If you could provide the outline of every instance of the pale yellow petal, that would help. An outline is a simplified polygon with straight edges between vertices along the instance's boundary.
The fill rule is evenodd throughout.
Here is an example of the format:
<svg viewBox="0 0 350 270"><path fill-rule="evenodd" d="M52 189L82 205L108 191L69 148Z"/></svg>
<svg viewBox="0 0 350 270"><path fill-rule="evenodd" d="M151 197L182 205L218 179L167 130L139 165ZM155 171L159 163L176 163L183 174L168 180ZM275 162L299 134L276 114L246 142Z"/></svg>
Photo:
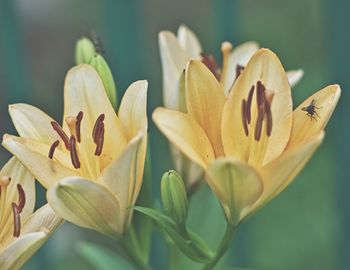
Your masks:
<svg viewBox="0 0 350 270"><path fill-rule="evenodd" d="M304 71L301 69L297 69L299 70L290 70L286 72L287 74L288 80L289 82L291 87L295 86L302 78L304 74Z"/></svg>
<svg viewBox="0 0 350 270"><path fill-rule="evenodd" d="M37 140L50 145L59 138L57 133L53 129L50 122L54 121L52 118L42 111L35 107L27 104L20 104L14 104L9 106L9 113L18 133L22 137L26 137L35 140Z"/></svg>
<svg viewBox="0 0 350 270"><path fill-rule="evenodd" d="M16 137L4 134L2 145L15 156L18 158L18 159L31 173L43 186L47 188L55 182L65 177L69 176L73 176L78 174L77 172L63 165L68 163L68 155L56 148L54 159L52 160L47 157L47 154L49 150L49 146L40 143L29 139Z"/></svg>
<svg viewBox="0 0 350 270"><path fill-rule="evenodd" d="M13 242L0 253L0 270L17 270L21 268L34 254L45 242L48 238L48 234L44 231L40 231L42 232L38 232L26 234L20 237Z"/></svg>
<svg viewBox="0 0 350 270"><path fill-rule="evenodd" d="M219 82L216 79L210 70L200 61L193 60L189 62L186 72L186 77L185 81L186 89L186 98L188 114L200 125L207 135L213 147L216 156L222 156L223 152L220 126L221 128L221 120L222 112L226 99L223 91L220 90Z"/></svg>
<svg viewBox="0 0 350 270"><path fill-rule="evenodd" d="M308 98L303 102L294 110L293 115L293 125L290 140L287 147L290 149L299 145L319 133L324 129L330 118L335 108L340 97L341 91L339 85L330 85L317 92ZM315 112L314 117L307 115L307 111L301 110L311 104L312 100L316 102L314 110Z"/></svg>
<svg viewBox="0 0 350 270"><path fill-rule="evenodd" d="M148 85L147 81L137 81L130 85L126 91L121 102L119 109L118 115L123 125L128 142L140 132L146 133L148 124L147 117L147 89Z"/></svg>
<svg viewBox="0 0 350 270"><path fill-rule="evenodd" d="M196 59L201 59L201 54L203 51L202 47L198 39L194 33L186 26L185 25L181 25L178 29L177 35L178 39L179 42L182 48L184 48L189 58Z"/></svg>
<svg viewBox="0 0 350 270"><path fill-rule="evenodd" d="M174 34L168 31L163 31L159 33L159 44L161 61L162 65L163 83L163 92L164 106L171 109L179 109L180 98L179 97L179 88L178 86L180 77L184 69L189 58L188 57L185 50L181 47L178 40Z"/></svg>
<svg viewBox="0 0 350 270"><path fill-rule="evenodd" d="M324 137L324 132L321 132L315 136L311 138L303 144L299 146L285 152L278 158L261 169L260 173L261 173L264 184L264 191L262 195L259 199L254 206L255 210L261 207L271 200L288 186L294 179L303 168L312 156L321 143Z"/></svg>
<svg viewBox="0 0 350 270"><path fill-rule="evenodd" d="M104 184L108 187L109 191L113 193L119 200L121 209L123 213L131 206L135 203L136 199L141 187L143 172L143 166L145 158L145 151L142 149L145 144L146 134L138 134L129 144L119 158L114 161L107 167L105 169L99 177L98 181ZM140 159L144 160L140 167Z"/></svg>
<svg viewBox="0 0 350 270"><path fill-rule="evenodd" d="M263 190L263 185L259 175L252 167L240 162L225 158L220 158L210 164L207 171L207 180L209 185L220 201L225 211L227 218L231 224L236 225L242 220L249 211L250 207L254 204L261 194Z"/></svg>
<svg viewBox="0 0 350 270"><path fill-rule="evenodd" d="M259 48L259 44L253 41L249 41L241 44L233 49L229 56L225 80L224 85L224 90L226 95L228 95L237 76L237 67L238 65L244 68L248 63L251 58L256 52Z"/></svg>
<svg viewBox="0 0 350 270"><path fill-rule="evenodd" d="M208 163L214 159L215 157L213 149L208 138L203 130L196 121L186 114L162 108L157 108L153 113L153 120L158 127L168 139L170 141L174 144L188 157L205 169Z"/></svg>
<svg viewBox="0 0 350 270"><path fill-rule="evenodd" d="M251 164L259 166L266 164L281 154L289 140L292 123L292 105L291 92L288 80L282 65L278 58L274 53L267 49L260 49L251 59L243 72L238 78L234 84L224 108L222 122L222 138L226 155L247 161ZM267 99L272 97L271 111L272 119L272 127L270 136L268 137L266 117L263 122L261 136L260 140L256 140L255 133L258 115L257 100L256 96L257 88L257 82L260 82L265 86ZM251 123L247 125L248 137L245 132L242 118L242 103L247 100L252 87L254 87L251 105Z"/></svg>
<svg viewBox="0 0 350 270"><path fill-rule="evenodd" d="M82 162L92 168L95 164L94 153L95 145L92 138L92 134L93 128L97 119L101 114L105 114L105 121L104 119L105 128L104 145L109 146L103 148L103 154L113 159L119 155L124 148L127 142L122 125L115 112L109 100L101 80L98 74L92 66L83 64L72 68L68 73L65 80L64 93L64 116L76 116L81 110L83 113L83 118L81 124L81 128L82 140L81 147ZM64 123L65 130L68 130L67 125Z"/></svg>
<svg viewBox="0 0 350 270"><path fill-rule="evenodd" d="M48 190L47 197L49 204L59 216L81 227L92 229L111 237L117 237L123 233L123 223L119 203L116 197L104 186L82 178L76 177L72 177L61 180Z"/></svg>

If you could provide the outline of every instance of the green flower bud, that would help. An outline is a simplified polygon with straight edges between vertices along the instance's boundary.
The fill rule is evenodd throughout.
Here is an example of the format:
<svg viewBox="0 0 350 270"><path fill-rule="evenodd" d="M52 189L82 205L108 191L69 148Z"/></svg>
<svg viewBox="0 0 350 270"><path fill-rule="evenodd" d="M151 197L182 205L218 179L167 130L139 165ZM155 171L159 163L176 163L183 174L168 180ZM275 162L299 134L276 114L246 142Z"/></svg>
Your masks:
<svg viewBox="0 0 350 270"><path fill-rule="evenodd" d="M93 66L100 76L102 80L109 99L112 104L115 109L117 105L117 92L115 83L113 77L112 73L107 63L104 58L100 55L96 53L90 60L89 64Z"/></svg>
<svg viewBox="0 0 350 270"><path fill-rule="evenodd" d="M188 209L188 201L184 183L180 175L172 170L165 173L162 178L161 183L161 196L163 207L166 212L176 223L180 225L184 225L187 217Z"/></svg>
<svg viewBox="0 0 350 270"><path fill-rule="evenodd" d="M91 59L96 53L95 48L92 41L89 39L85 37L84 37L77 41L75 48L75 61L77 65L85 63L85 64L89 63Z"/></svg>

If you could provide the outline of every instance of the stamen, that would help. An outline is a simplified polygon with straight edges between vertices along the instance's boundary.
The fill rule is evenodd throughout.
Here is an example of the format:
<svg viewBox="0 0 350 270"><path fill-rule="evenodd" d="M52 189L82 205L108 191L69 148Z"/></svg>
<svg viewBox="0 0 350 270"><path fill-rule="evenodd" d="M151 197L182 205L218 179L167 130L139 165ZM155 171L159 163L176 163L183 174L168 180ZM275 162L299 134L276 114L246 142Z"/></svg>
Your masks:
<svg viewBox="0 0 350 270"><path fill-rule="evenodd" d="M236 67L236 79L237 79L245 68L244 66L237 64Z"/></svg>
<svg viewBox="0 0 350 270"><path fill-rule="evenodd" d="M104 135L105 131L104 124L105 123L101 122L98 129L96 141L96 147L95 154L96 156L100 156L102 152L104 141Z"/></svg>
<svg viewBox="0 0 350 270"><path fill-rule="evenodd" d="M262 81L258 81L257 84L257 103L258 107L264 105L265 95L265 86L260 82Z"/></svg>
<svg viewBox="0 0 350 270"><path fill-rule="evenodd" d="M50 159L53 159L54 154L55 150L58 146L59 144L59 140L56 140L51 146L49 151L48 156Z"/></svg>
<svg viewBox="0 0 350 270"><path fill-rule="evenodd" d="M1 187L5 187L8 186L11 181L11 177L5 175L1 177L0 180L0 185Z"/></svg>
<svg viewBox="0 0 350 270"><path fill-rule="evenodd" d="M255 87L253 86L255 85L253 85L250 90L248 95L247 104L247 110L246 108L247 114L247 121L249 125L251 122L251 109L252 99Z"/></svg>
<svg viewBox="0 0 350 270"><path fill-rule="evenodd" d="M242 102L242 123L245 134L247 137L249 134L247 122L247 104L245 99L243 99Z"/></svg>
<svg viewBox="0 0 350 270"><path fill-rule="evenodd" d="M268 100L266 100L265 102L265 106L266 122L266 133L268 137L271 135L272 129L272 117L271 108L270 104Z"/></svg>
<svg viewBox="0 0 350 270"><path fill-rule="evenodd" d="M20 217L20 213L17 205L15 204L17 203L11 203L12 207L14 219L14 228L13 235L14 237L18 237L20 236L21 224Z"/></svg>
<svg viewBox="0 0 350 270"><path fill-rule="evenodd" d="M202 58L202 63L204 63L210 71L211 71L218 81L220 81L220 78L219 69L215 59L213 55L203 53L201 54Z"/></svg>
<svg viewBox="0 0 350 270"><path fill-rule="evenodd" d="M262 128L264 116L263 114L258 114L258 115L255 127L255 134L254 134L256 142L257 141L259 141L261 137Z"/></svg>
<svg viewBox="0 0 350 270"><path fill-rule="evenodd" d="M17 188L19 197L18 202L18 206L17 206L19 213L21 213L24 207L26 202L26 198L25 193L21 185L19 184L17 184Z"/></svg>
<svg viewBox="0 0 350 270"><path fill-rule="evenodd" d="M100 123L104 123L103 122L105 118L105 114L101 114L97 119L94 126L92 134L93 139L96 144L97 142L98 134L97 134L99 130L100 126Z"/></svg>
<svg viewBox="0 0 350 270"><path fill-rule="evenodd" d="M74 135L73 134L70 138L70 142L71 150L70 148L71 160L73 165L75 169L79 169L81 165L79 159L76 146L76 139Z"/></svg>
<svg viewBox="0 0 350 270"><path fill-rule="evenodd" d="M80 111L77 116L76 118L77 120L75 128L76 138L77 136L77 142L81 143L81 122L83 118L83 113L84 112Z"/></svg>
<svg viewBox="0 0 350 270"><path fill-rule="evenodd" d="M54 121L52 121L51 124L53 128L57 133L64 143L65 144L65 148L69 151L70 150L70 146L69 139L65 132L64 131L58 123Z"/></svg>

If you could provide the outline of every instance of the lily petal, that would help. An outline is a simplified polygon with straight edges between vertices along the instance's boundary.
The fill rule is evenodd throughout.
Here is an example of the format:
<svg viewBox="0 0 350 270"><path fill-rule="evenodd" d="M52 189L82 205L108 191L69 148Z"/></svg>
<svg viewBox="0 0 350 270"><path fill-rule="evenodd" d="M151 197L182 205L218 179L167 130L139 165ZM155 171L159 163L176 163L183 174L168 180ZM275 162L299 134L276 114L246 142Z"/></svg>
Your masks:
<svg viewBox="0 0 350 270"><path fill-rule="evenodd" d="M49 145L50 145L59 138L58 134L54 131L50 123L54 120L44 112L33 106L26 104L20 104L14 104L9 106L9 113L18 133L22 137L24 137L40 141Z"/></svg>
<svg viewBox="0 0 350 270"><path fill-rule="evenodd" d="M176 111L170 110L163 108L157 108L153 113L153 119L158 127L170 141L178 147L184 154L203 168L206 168L210 161L214 160L215 156L214 151L207 136L203 130L195 120L186 114Z"/></svg>
<svg viewBox="0 0 350 270"><path fill-rule="evenodd" d="M238 78L234 84L224 108L222 120L222 136L224 148L226 155L234 157L238 159L247 161L252 157L257 157L258 161L253 165L263 165L280 155L285 148L289 140L292 124L292 103L291 92L288 80L282 65L278 58L274 53L267 49L260 49L251 59L243 72ZM269 137L264 133L265 138L260 141L254 140L254 131L256 127L258 111L256 103L257 82L260 82L265 86L267 94L272 98L271 111L273 125ZM249 136L247 136L242 121L242 104L243 100L247 100L250 92L254 85L255 89L251 104L251 122L249 126ZM254 141L259 145L256 147L250 147ZM257 153L261 147L263 149L262 153ZM267 124L263 123L263 128Z"/></svg>
<svg viewBox="0 0 350 270"><path fill-rule="evenodd" d="M260 170L264 184L264 192L254 206L255 210L261 207L271 200L288 186L302 169L312 156L321 143L324 137L324 133L322 130L320 133L313 137L303 144L290 150L286 151L277 159L268 164Z"/></svg>
<svg viewBox="0 0 350 270"><path fill-rule="evenodd" d="M20 161L33 175L42 185L46 188L50 187L53 183L65 177L77 175L78 173L68 168L65 164L68 163L68 155L56 148L55 156L59 161L49 159L44 153L48 153L49 149L49 146L40 143L29 139L17 137L5 134L3 137L2 145L15 156L20 160Z"/></svg>
<svg viewBox="0 0 350 270"><path fill-rule="evenodd" d="M290 149L299 145L319 133L324 129L328 122L335 108L340 97L341 91L339 85L330 85L317 92L308 98L303 102L294 110L293 115L293 125L290 140L288 144L287 148ZM312 100L315 100L316 103L314 119L306 114L308 112L301 110L311 104Z"/></svg>
<svg viewBox="0 0 350 270"><path fill-rule="evenodd" d="M0 254L0 269L5 270L17 270L21 268L27 260L29 260L33 255L45 242L48 238L48 234L44 231L39 232L31 233L22 236L14 241L4 250Z"/></svg>
<svg viewBox="0 0 350 270"><path fill-rule="evenodd" d="M224 88L226 97L228 95L233 85L233 84L237 77L237 67L238 65L244 67L246 66L253 55L257 52L259 48L259 44L255 42L251 41L241 44L233 49L229 57L227 69L227 77L225 77Z"/></svg>
<svg viewBox="0 0 350 270"><path fill-rule="evenodd" d="M304 71L301 69L297 69L299 70L291 70L286 72L287 74L288 80L290 84L291 87L295 86L302 78L304 74Z"/></svg>
<svg viewBox="0 0 350 270"><path fill-rule="evenodd" d="M164 103L165 107L172 109L178 109L180 100L179 99L179 94L178 87L179 81L181 74L185 68L188 60L188 57L185 50L181 47L178 40L174 34L168 31L163 31L159 33L159 43L161 60L162 64L163 82L163 93Z"/></svg>
<svg viewBox="0 0 350 270"><path fill-rule="evenodd" d="M250 207L254 204L261 194L263 190L263 185L259 175L253 168L245 164L226 158L219 158L210 164L207 171L207 180L209 185L221 202L227 217L231 224L236 225L244 218Z"/></svg>
<svg viewBox="0 0 350 270"><path fill-rule="evenodd" d="M194 33L194 32L190 30L187 26L183 25L181 25L178 29L177 35L178 39L179 42L182 48L184 48L187 53L188 57L194 59L201 59L201 54L203 51L202 47L198 39Z"/></svg>
<svg viewBox="0 0 350 270"><path fill-rule="evenodd" d="M68 73L65 80L64 93L64 103L65 107L64 112L64 118L73 116L75 117L81 110L84 114L81 125L82 143L83 147L82 151L86 151L81 155L94 157L90 150L95 148L91 133L96 121L101 114L105 114L105 118L104 122L107 131L104 140L104 144L109 146L104 148L103 153L112 159L118 156L125 147L127 142L122 125L115 112L109 100L106 92L104 88L103 83L98 74L92 66L83 64L72 68ZM94 163L89 167L94 168L95 164L95 158L86 158L84 161ZM69 130L65 122L63 125L65 130Z"/></svg>
<svg viewBox="0 0 350 270"><path fill-rule="evenodd" d="M81 227L92 229L111 237L116 237L123 233L123 228L121 216L120 205L116 197L104 186L82 178L76 177L70 177L60 181L47 191L47 198L50 205L59 216Z"/></svg>
<svg viewBox="0 0 350 270"><path fill-rule="evenodd" d="M142 146L145 135L138 134L129 144L120 157L113 162L107 167L105 169L99 177L98 181L106 185L110 191L118 198L122 212L126 211L128 207L132 206L134 204L141 187L142 182L143 168L139 168L139 160L145 158L145 151L143 151ZM143 158L138 156L143 155Z"/></svg>
<svg viewBox="0 0 350 270"><path fill-rule="evenodd" d="M194 60L189 62L186 72L186 98L188 114L193 117L206 133L214 149L216 156L221 156L224 154L222 145L220 128L222 112L226 99L223 91L221 91L219 84L212 72L200 61Z"/></svg>
<svg viewBox="0 0 350 270"><path fill-rule="evenodd" d="M138 134L138 132L147 132L147 124L148 126L147 117L147 113L146 109L147 105L147 93L148 81L137 81L130 85L126 91L121 102L119 110L118 115L124 127L125 132L127 140L130 140Z"/></svg>

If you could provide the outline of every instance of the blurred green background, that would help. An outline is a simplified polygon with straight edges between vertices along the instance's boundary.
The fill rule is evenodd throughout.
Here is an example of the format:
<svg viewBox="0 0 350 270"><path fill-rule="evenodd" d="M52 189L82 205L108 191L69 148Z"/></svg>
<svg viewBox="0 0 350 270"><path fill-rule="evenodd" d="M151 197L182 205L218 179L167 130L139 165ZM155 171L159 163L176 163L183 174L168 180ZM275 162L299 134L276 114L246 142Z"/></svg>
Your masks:
<svg viewBox="0 0 350 270"><path fill-rule="evenodd" d="M236 44L253 39L278 53L287 70L303 67L306 75L293 91L295 106L310 94L328 84L339 83L343 90L340 103L327 129L327 135L324 143L312 160L289 188L241 226L228 257L232 264L243 267L259 269L350 269L350 175L349 171L350 137L350 97L348 93L350 82L348 49L350 45L349 16L350 4L349 0L242 0L222 1L198 0L194 1L140 0L125 1L121 0L0 0L0 132L15 133L7 111L7 104L17 102L27 102L40 108L60 121L63 110L63 99L62 92L65 73L72 66L75 41L93 29L100 35L106 51L106 57L112 68L120 96L131 82L146 78L149 82L149 112L162 103L161 90L161 71L158 47L158 31L166 29L175 31L182 22L193 29L200 39L206 52L215 54L219 59L221 41L228 40ZM83 239L110 245L110 241L92 232L65 223L23 269L93 269L76 251L76 244ZM152 123L150 127L153 158L153 188L155 193L159 194L159 180L162 172L172 167L168 154L168 145ZM159 235L155 233L151 263L158 269L166 269L164 264L167 254ZM1 165L9 158L9 154L1 147L0 152ZM44 191L39 187L39 205L45 201ZM207 229L206 234L216 234L217 227ZM196 216L197 222L203 216ZM204 195L203 200L210 199Z"/></svg>

